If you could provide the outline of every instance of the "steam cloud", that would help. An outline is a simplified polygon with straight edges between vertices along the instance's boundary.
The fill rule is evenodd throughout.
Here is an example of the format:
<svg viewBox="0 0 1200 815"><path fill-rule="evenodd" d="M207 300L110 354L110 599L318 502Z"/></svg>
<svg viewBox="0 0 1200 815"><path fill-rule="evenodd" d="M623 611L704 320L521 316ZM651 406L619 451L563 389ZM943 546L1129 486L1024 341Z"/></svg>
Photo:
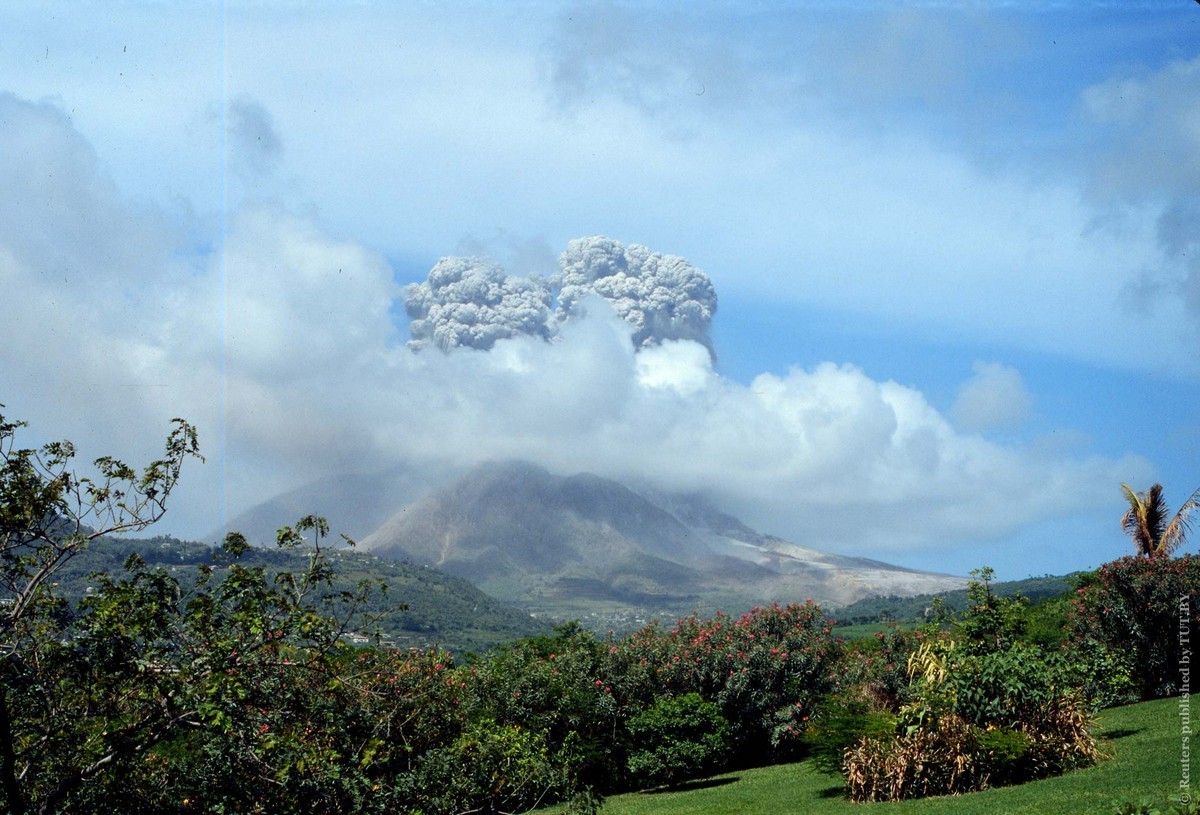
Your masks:
<svg viewBox="0 0 1200 815"><path fill-rule="evenodd" d="M559 273L550 279L511 277L490 259L454 257L440 259L423 283L409 285L405 291L405 307L411 320L409 347L418 350L431 344L445 351L464 346L484 350L491 349L498 340L523 335L549 339L557 335L563 323L582 315L584 298L595 294L607 300L616 314L633 327L632 343L642 349L670 340L693 340L713 352L709 331L718 301L709 277L682 257L658 253L638 244L626 246L611 238L597 236L572 240L559 259Z"/></svg>

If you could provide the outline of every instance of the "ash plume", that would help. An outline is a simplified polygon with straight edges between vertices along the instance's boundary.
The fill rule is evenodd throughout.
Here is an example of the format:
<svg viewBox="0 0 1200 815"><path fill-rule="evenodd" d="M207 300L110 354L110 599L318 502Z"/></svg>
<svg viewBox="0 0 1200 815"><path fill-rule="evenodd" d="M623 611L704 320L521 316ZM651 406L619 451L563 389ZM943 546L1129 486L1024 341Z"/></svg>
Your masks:
<svg viewBox="0 0 1200 815"><path fill-rule="evenodd" d="M490 349L498 340L524 333L548 339L551 333L551 290L545 282L537 278L512 277L492 261L476 257L448 257L438 261L424 283L408 285L404 293L406 312L411 319L409 347L418 350L431 344L445 351L462 346L485 350Z"/></svg>
<svg viewBox="0 0 1200 815"><path fill-rule="evenodd" d="M717 305L716 293L708 276L680 256L660 254L636 243L625 248L619 241L600 236L572 240L560 258L560 272L556 281L560 289L557 310L558 320L569 319L574 313L579 300L587 294L597 294L608 300L618 315L635 327L633 342L640 348L671 340L685 339L700 342L712 351L709 330Z"/></svg>
<svg viewBox="0 0 1200 815"><path fill-rule="evenodd" d="M581 299L596 294L609 302L618 316L634 327L632 340L639 349L670 340L693 340L713 351L709 331L718 300L709 277L682 257L658 253L638 244L626 246L611 238L597 236L572 240L559 259L559 272L549 280L508 275L494 260L478 257L449 257L439 260L423 283L412 284L405 289L405 306L411 321L409 347L418 350L432 344L445 352L460 346L489 350L497 340L525 334L550 340L564 322L579 316Z"/></svg>

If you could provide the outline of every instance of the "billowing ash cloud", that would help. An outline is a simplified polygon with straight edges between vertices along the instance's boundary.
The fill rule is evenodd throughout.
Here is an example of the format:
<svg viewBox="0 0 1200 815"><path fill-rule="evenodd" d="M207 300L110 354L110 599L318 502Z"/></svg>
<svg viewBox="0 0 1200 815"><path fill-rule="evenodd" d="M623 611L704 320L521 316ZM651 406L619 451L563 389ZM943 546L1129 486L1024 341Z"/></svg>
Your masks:
<svg viewBox="0 0 1200 815"><path fill-rule="evenodd" d="M595 294L607 300L616 314L633 327L632 341L639 349L670 340L693 340L712 350L709 330L717 305L716 293L708 276L681 257L661 254L636 244L627 247L612 238L597 236L572 240L559 259L559 273L550 280L510 276L491 259L454 257L440 259L424 283L410 285L405 291L405 306L410 319L411 347L418 350L431 344L445 351L462 346L487 350L498 340L525 334L550 339L565 322L581 315L581 300ZM557 294L557 307L551 309Z"/></svg>
<svg viewBox="0 0 1200 815"><path fill-rule="evenodd" d="M511 277L491 260L474 257L450 257L441 259L430 272L425 283L408 285L404 293L406 312L411 319L409 347L417 350L431 344L443 350L463 346L487 350L498 340L524 334L548 338L551 334L551 290L545 282L537 278Z"/></svg>
<svg viewBox="0 0 1200 815"><path fill-rule="evenodd" d="M573 315L581 298L593 292L609 300L617 314L635 327L633 341L637 347L646 347L667 340L694 340L711 349L709 330L717 305L716 293L708 277L682 257L657 253L639 245L622 246L620 242L604 237L574 239L560 258L558 317L563 320Z"/></svg>

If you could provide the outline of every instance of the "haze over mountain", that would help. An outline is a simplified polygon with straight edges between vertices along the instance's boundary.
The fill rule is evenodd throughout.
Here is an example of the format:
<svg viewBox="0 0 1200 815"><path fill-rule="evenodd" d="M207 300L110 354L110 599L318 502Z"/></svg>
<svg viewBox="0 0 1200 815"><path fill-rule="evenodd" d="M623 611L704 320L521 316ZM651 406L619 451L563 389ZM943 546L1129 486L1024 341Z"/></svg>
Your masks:
<svg viewBox="0 0 1200 815"><path fill-rule="evenodd" d="M217 542L229 531L239 531L254 545L272 545L278 529L312 513L325 517L334 535L345 535L355 540L365 537L390 518L397 508L415 500L428 491L430 484L448 476L435 476L427 470L419 474L406 467L397 467L382 472L372 473L345 473L321 478L262 502L239 514L201 537L204 541Z"/></svg>
<svg viewBox="0 0 1200 815"><path fill-rule="evenodd" d="M902 568L872 560L831 554L759 533L713 507L703 497L661 494L648 487L636 489L590 474L560 476L525 461L487 462L400 511L359 544L380 557L429 564L469 580L497 598L563 613L581 610L596 602L679 609L812 600L826 604L843 604L871 594L914 594L962 587L963 579Z"/></svg>

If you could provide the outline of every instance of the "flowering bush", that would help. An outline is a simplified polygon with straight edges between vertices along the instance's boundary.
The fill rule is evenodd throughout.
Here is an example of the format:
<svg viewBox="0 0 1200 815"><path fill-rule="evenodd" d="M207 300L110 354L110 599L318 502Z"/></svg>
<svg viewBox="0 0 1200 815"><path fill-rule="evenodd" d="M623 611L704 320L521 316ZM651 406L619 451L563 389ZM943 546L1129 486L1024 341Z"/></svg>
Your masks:
<svg viewBox="0 0 1200 815"><path fill-rule="evenodd" d="M1077 639L1097 641L1115 653L1127 655L1140 696L1147 699L1177 693L1182 649L1179 632L1200 606L1200 556L1186 555L1180 558L1127 556L1104 565L1086 580L1077 591L1073 616L1073 625Z"/></svg>
<svg viewBox="0 0 1200 815"><path fill-rule="evenodd" d="M895 625L875 634L873 638L859 640L848 645L837 670L842 689L841 694L881 709L894 710L911 700L908 667L910 657L931 635L925 630L903 630Z"/></svg>
<svg viewBox="0 0 1200 815"><path fill-rule="evenodd" d="M653 625L610 645L609 677L619 703L643 710L662 696L694 693L715 704L732 728L732 738L738 760L748 764L766 761L778 755L773 746L781 743L778 733L795 733L797 737L823 694L834 686L832 667L840 648L830 633L830 622L816 605L810 603L757 608L737 618L721 614L707 620L694 616L681 620L669 632Z"/></svg>

